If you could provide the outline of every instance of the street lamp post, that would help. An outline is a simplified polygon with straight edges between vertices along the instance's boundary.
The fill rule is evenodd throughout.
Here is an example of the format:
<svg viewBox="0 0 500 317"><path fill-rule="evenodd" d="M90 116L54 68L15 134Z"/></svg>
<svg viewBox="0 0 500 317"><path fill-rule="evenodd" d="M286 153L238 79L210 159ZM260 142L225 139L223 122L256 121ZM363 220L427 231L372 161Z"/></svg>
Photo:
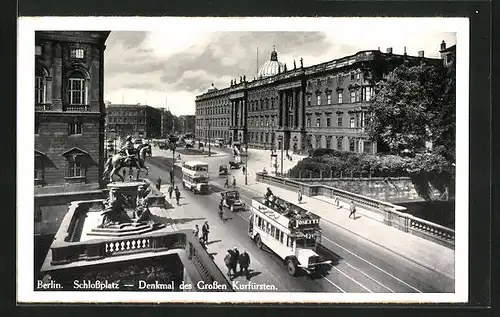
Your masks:
<svg viewBox="0 0 500 317"><path fill-rule="evenodd" d="M281 134L278 138L280 142L281 146L281 177L283 177L283 150L284 146L283 137Z"/></svg>
<svg viewBox="0 0 500 317"><path fill-rule="evenodd" d="M207 155L211 156L211 151L210 138L211 124L209 121L208 128L208 142L209 154Z"/></svg>
<svg viewBox="0 0 500 317"><path fill-rule="evenodd" d="M248 173L248 141L245 145L246 158L245 165L245 185L248 185L247 177Z"/></svg>
<svg viewBox="0 0 500 317"><path fill-rule="evenodd" d="M172 163L171 176L171 183L173 187L175 183L175 156L176 144L176 140L175 136L170 136L169 140L170 146L171 151L172 149Z"/></svg>

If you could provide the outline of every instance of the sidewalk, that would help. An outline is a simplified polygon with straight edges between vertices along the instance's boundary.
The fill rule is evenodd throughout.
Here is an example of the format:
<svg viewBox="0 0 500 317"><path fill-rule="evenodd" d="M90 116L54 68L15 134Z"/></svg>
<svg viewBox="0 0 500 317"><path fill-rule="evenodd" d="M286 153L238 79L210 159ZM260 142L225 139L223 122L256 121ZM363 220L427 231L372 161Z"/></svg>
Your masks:
<svg viewBox="0 0 500 317"><path fill-rule="evenodd" d="M413 262L434 270L444 275L453 279L455 278L455 251L446 247L386 225L382 221L384 217L357 205L356 219L348 218L349 212L349 202L341 200L339 210L334 204L333 199L323 196L303 197L302 207L315 213L326 221L364 238L409 260ZM254 173L248 175L249 181L251 177L253 182L245 187L243 172L231 173L236 177L237 187L244 187L255 193L254 196L259 196L263 195L268 187L278 196L290 201L297 203L297 192L281 188L264 183L256 183ZM213 185L223 186L223 180L216 180Z"/></svg>

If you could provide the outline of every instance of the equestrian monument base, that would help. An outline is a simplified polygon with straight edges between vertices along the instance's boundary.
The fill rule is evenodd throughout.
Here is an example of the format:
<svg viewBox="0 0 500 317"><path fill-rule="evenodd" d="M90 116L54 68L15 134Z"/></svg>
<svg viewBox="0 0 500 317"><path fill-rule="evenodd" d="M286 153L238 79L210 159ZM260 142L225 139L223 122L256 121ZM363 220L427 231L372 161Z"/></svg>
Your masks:
<svg viewBox="0 0 500 317"><path fill-rule="evenodd" d="M166 225L161 223L145 222L141 222L137 223L125 223L114 225L110 225L104 228L94 228L86 235L93 236L119 237L141 234L164 228Z"/></svg>

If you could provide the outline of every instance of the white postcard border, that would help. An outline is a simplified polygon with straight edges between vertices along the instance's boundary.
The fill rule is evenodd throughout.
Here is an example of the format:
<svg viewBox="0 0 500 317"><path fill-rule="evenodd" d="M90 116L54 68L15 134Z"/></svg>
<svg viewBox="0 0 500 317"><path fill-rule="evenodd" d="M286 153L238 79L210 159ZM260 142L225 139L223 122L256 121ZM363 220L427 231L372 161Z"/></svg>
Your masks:
<svg viewBox="0 0 500 317"><path fill-rule="evenodd" d="M302 303L315 302L348 303L358 302L399 303L422 302L432 303L447 302L466 302L468 298L468 219L469 127L469 20L465 18L244 18L188 18L180 17L150 18L128 17L22 17L18 19L17 100L17 202L17 298L18 302L82 303L87 302L127 302L134 303L161 302L165 303L182 302L289 302ZM435 294L431 293L409 294L294 293L220 293L184 292L174 293L154 292L123 292L33 291L34 243L34 200L33 176L34 162L34 113L33 109L34 81L34 30L64 31L81 30L142 31L164 29L170 27L180 27L196 30L201 28L208 31L320 31L330 27L338 28L355 25L360 28L390 32L396 24L398 29L407 28L410 33L439 32L457 32L457 46L456 141L456 183L455 294Z"/></svg>

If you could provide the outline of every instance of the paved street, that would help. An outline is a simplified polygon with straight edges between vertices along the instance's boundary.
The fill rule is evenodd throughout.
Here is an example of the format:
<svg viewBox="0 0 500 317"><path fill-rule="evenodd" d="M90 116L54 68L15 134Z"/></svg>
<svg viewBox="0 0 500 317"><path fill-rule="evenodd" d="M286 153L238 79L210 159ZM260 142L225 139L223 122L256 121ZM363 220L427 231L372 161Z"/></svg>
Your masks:
<svg viewBox="0 0 500 317"><path fill-rule="evenodd" d="M398 292L454 292L454 280L446 275L419 264L394 252L334 223L323 220L321 225L323 230L322 246L318 252L333 262L330 270L324 278L312 280L307 276L290 277L278 256L259 250L247 235L248 211L231 214L226 212L228 220L224 223L218 218L217 211L220 189L214 188L212 195L200 196L181 190L183 198L180 206L168 211L184 221L178 221L183 228L194 228L194 224L202 225L206 219L211 227L208 251L214 255L214 261L225 272L222 259L226 250L235 246L240 249L246 249L252 260L251 268L253 272L251 281L257 283L265 281L276 286L276 291L343 292L377 292L381 293ZM155 149L153 158L149 160L150 172L149 177L153 182L160 176L165 182L169 179L168 171L171 167L171 152ZM224 180L217 175L219 165L228 163L232 155L226 155L228 149L216 149L220 154L210 157L197 158L184 156L182 160L201 159L209 163L211 179L222 186ZM265 158L265 152L249 150L249 184L255 183L254 172L260 170ZM245 203L250 204L250 197L260 195L251 188L243 185L242 170L233 170L232 174L237 176L237 188L240 192ZM294 161L284 166L284 171L294 165L298 158L294 157ZM180 170L176 174L180 177Z"/></svg>

